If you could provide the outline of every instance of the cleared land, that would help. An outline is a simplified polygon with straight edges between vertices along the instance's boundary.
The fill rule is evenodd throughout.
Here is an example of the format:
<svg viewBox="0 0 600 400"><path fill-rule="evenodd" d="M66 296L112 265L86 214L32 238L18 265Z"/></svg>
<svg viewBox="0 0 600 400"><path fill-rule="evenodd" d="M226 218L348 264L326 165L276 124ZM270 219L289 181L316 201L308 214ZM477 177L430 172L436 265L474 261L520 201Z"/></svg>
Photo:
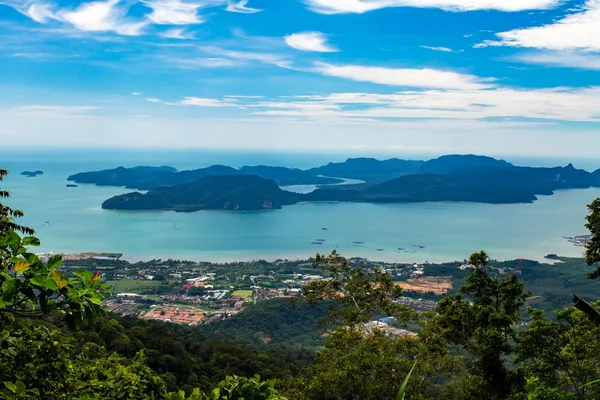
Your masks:
<svg viewBox="0 0 600 400"><path fill-rule="evenodd" d="M253 292L251 291L253 290L237 290L232 293L233 296L239 296L245 299L252 299Z"/></svg>
<svg viewBox="0 0 600 400"><path fill-rule="evenodd" d="M116 292L113 294L124 293L139 293L144 290L161 285L161 281L139 280L124 279L120 280L109 280L104 283Z"/></svg>
<svg viewBox="0 0 600 400"><path fill-rule="evenodd" d="M396 285L400 286L406 291L425 293L432 293L440 295L447 293L453 289L452 276L427 276L414 279L410 279L404 282L397 282Z"/></svg>

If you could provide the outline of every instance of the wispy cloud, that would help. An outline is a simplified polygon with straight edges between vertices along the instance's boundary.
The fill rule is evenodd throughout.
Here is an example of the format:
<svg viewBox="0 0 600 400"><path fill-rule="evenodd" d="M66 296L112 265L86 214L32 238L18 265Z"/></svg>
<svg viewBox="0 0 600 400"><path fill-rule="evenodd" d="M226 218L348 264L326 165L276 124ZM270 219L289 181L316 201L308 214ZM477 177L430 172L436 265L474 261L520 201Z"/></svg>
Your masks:
<svg viewBox="0 0 600 400"><path fill-rule="evenodd" d="M435 51L452 53L454 50L450 48L444 47L428 46L422 45L421 48L423 48Z"/></svg>
<svg viewBox="0 0 600 400"><path fill-rule="evenodd" d="M459 12L481 10L496 10L509 12L540 9L551 9L561 4L562 0L303 0L313 12L324 14L363 13L383 8L396 7L437 8L449 11Z"/></svg>
<svg viewBox="0 0 600 400"><path fill-rule="evenodd" d="M198 9L206 4L183 2L179 0L142 0L142 3L146 6L152 9L151 13L147 14L147 18L151 21L156 24L181 25L197 24L205 22L205 19L198 15Z"/></svg>
<svg viewBox="0 0 600 400"><path fill-rule="evenodd" d="M102 0L82 2L74 6L62 6L42 0L0 0L0 5L7 5L37 22L43 24L54 22L65 24L83 32L112 32L126 36L136 36L146 33L144 29L151 24L162 25L188 25L204 23L207 18L199 13L199 10L203 8L226 6L225 10L229 12L242 13L254 13L262 10L247 7L248 0L235 1L231 0ZM138 2L151 10L148 14L136 17L128 16L129 9ZM172 38L182 38L172 34L176 32L171 30ZM163 36L168 33L162 32Z"/></svg>
<svg viewBox="0 0 600 400"><path fill-rule="evenodd" d="M159 98L150 97L145 100L153 103L158 103L171 106L186 106L209 107L239 107L235 98L213 99L215 98L186 97L182 100L173 102L165 101Z"/></svg>
<svg viewBox="0 0 600 400"><path fill-rule="evenodd" d="M503 46L558 50L600 51L600 0L587 0L584 5L574 12L555 22L546 25L497 33L499 40L482 42L478 47L491 46Z"/></svg>
<svg viewBox="0 0 600 400"><path fill-rule="evenodd" d="M100 1L83 3L76 8L71 10L63 9L56 14L60 20L65 21L81 31L102 32L112 31L122 35L131 36L136 36L141 34L149 22L145 20L135 21L126 18L128 6L122 5L119 0L108 0L106 1Z"/></svg>
<svg viewBox="0 0 600 400"><path fill-rule="evenodd" d="M186 97L181 100L171 102L149 97L147 101L173 106L226 107L237 108L240 115L279 118L294 118L300 120L321 122L336 121L348 124L363 124L396 121L410 123L416 120L473 121L495 122L506 127L514 127L526 124L543 125L559 121L600 122L597 105L600 101L600 87L585 88L516 89L508 88L478 89L452 89L406 90L393 93L362 93L358 92L286 96L265 99L259 96L226 96L222 98L210 98Z"/></svg>
<svg viewBox="0 0 600 400"><path fill-rule="evenodd" d="M531 64L543 65L553 67L573 68L591 70L600 70L600 54L596 54L576 52L562 51L558 52L554 51L546 51L544 52L531 52L519 54L507 58L508 60Z"/></svg>
<svg viewBox="0 0 600 400"><path fill-rule="evenodd" d="M192 34L185 31L185 29L179 28L175 28L160 33L159 35L162 37L170 39L186 40L190 40L195 38Z"/></svg>
<svg viewBox="0 0 600 400"><path fill-rule="evenodd" d="M285 42L291 47L301 51L324 52L336 52L340 50L328 44L326 35L320 32L304 32L302 33L295 33L285 37Z"/></svg>
<svg viewBox="0 0 600 400"><path fill-rule="evenodd" d="M236 1L232 0L228 0L228 4L227 5L226 10L230 12L250 14L255 13L262 11L262 10L254 8L247 7L249 0L242 0Z"/></svg>
<svg viewBox="0 0 600 400"><path fill-rule="evenodd" d="M368 66L350 65L338 66L322 63L315 63L314 71L327 76L332 76L356 81L369 82L383 85L425 88L464 89L477 89L492 87L493 78L482 78L477 76L426 68L422 69L398 69Z"/></svg>

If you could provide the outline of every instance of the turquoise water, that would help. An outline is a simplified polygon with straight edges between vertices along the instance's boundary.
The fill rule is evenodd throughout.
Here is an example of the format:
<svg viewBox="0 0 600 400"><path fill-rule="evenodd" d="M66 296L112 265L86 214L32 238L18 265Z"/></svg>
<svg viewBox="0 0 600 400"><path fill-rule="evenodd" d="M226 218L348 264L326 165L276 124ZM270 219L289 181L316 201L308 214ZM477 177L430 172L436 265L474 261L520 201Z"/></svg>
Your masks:
<svg viewBox="0 0 600 400"><path fill-rule="evenodd" d="M203 167L217 162L235 166L260 163L306 167L324 162L315 156L240 154L207 154L160 158L137 155L91 153L67 156L3 157L0 167L13 170L2 186L13 193L10 202L27 212L21 223L34 227L43 244L40 250L68 253L79 252L122 252L126 259L174 258L213 261L288 258L306 258L318 252L328 252L335 249L348 256L361 256L379 260L409 262L462 260L474 251L484 249L496 259L528 258L540 259L549 252L569 256L582 256L582 250L565 241L562 236L583 234L587 204L600 195L600 189L559 191L553 196L542 196L534 204L496 205L461 203L386 204L318 203L293 205L280 210L253 212L205 211L188 214L169 212L127 212L102 210L100 205L106 198L130 191L126 189L85 185L74 188L65 188L67 176L80 171L146 164L158 165L167 164L181 169ZM26 178L18 174L25 169L42 169L45 174L36 178ZM316 239L327 239L322 246L310 244ZM354 241L366 242L358 247Z"/></svg>

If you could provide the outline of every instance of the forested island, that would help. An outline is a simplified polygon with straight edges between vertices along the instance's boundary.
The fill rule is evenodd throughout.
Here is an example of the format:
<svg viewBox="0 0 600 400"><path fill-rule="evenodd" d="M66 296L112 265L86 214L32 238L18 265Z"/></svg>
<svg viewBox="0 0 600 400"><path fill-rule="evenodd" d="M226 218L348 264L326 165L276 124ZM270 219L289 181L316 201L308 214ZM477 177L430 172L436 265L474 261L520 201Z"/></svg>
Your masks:
<svg viewBox="0 0 600 400"><path fill-rule="evenodd" d="M600 187L600 170L591 173L572 166L547 168L516 166L505 161L483 156L467 155L447 155L430 161L354 159L304 171L277 167L244 167L238 170L229 167L215 166L193 171L175 172L171 167L135 167L76 174L68 178L74 182L133 187L150 190L145 194L135 192L113 197L102 204L104 209L194 211L208 209L247 210L274 209L301 202L350 202L393 203L457 201L497 204L528 203L535 201L538 195L552 195L556 190L580 188ZM307 195L285 191L285 185L301 182L319 185L317 189ZM352 185L336 185L339 179L325 178L322 174L333 175L337 178L362 179L364 183Z"/></svg>

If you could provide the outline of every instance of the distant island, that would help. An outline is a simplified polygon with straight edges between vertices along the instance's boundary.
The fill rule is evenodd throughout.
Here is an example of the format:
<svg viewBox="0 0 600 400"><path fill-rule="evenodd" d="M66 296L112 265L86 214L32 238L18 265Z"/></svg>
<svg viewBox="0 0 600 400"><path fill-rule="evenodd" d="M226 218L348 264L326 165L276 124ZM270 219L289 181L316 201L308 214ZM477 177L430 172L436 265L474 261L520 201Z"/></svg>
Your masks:
<svg viewBox="0 0 600 400"><path fill-rule="evenodd" d="M220 165L215 165L210 167L185 171L179 171L169 166L155 167L142 166L131 168L119 167L115 169L80 173L71 176L66 180L78 183L89 183L101 186L122 186L128 188L142 190L149 190L161 186L172 186L192 182L205 177L217 175L221 176L228 175L254 175L273 180L280 186L332 184L344 182L339 179L323 177L316 173L291 168L264 166L245 166L239 169Z"/></svg>
<svg viewBox="0 0 600 400"><path fill-rule="evenodd" d="M24 171L20 174L23 176L30 177L36 177L39 175L43 175L44 173L44 172L40 170L35 170L37 171Z"/></svg>
<svg viewBox="0 0 600 400"><path fill-rule="evenodd" d="M67 184L66 187L73 188L78 187L78 185L74 184Z"/></svg>
<svg viewBox="0 0 600 400"><path fill-rule="evenodd" d="M244 167L239 170L222 166L215 166L193 171L176 172L170 167L147 167L125 168L77 174L68 179L82 182L118 186L133 186L150 190L145 194L136 192L114 197L104 202L102 207L106 209L135 210L160 210L193 211L209 209L245 210L274 209L301 202L359 202L382 203L437 202L459 201L496 204L527 203L535 201L538 195L552 195L556 190L580 188L600 187L600 170L589 172L576 168L571 164L564 167L545 168L516 166L505 161L484 156L468 155L446 155L430 161L357 159L349 159L343 163L333 163L306 171L277 167ZM314 182L316 178L330 179L317 174L331 174L338 178L361 178L366 182L355 185L335 185L340 180L332 179L334 183L319 183L319 188L308 194L293 193L282 189L283 184L292 181ZM176 184L163 184L158 182L184 181Z"/></svg>

